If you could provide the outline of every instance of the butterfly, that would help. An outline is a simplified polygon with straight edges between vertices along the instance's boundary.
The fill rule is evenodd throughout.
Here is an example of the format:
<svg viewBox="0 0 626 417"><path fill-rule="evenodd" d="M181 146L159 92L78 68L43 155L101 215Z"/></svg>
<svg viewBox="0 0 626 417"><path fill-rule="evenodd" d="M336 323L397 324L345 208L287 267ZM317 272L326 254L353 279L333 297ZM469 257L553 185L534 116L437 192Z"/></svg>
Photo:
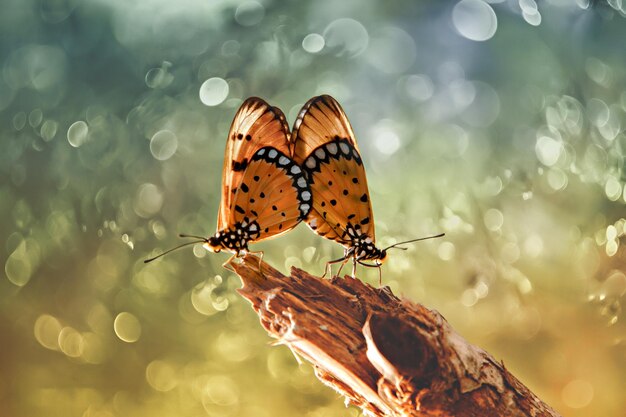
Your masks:
<svg viewBox="0 0 626 417"><path fill-rule="evenodd" d="M429 238L443 236L443 234L399 243L383 249L378 248L375 243L375 229L365 170L352 128L345 113L337 101L328 94L311 98L302 108L292 129L291 137L294 161L302 166L307 175L313 198L313 203L305 221L312 230L321 236L335 241L344 246L344 255L340 258L329 262L328 267L334 263L342 262L339 272L348 260L352 259L354 276L357 263L364 266L380 268L387 257L387 250L392 248L407 249L399 245Z"/></svg>
<svg viewBox="0 0 626 417"><path fill-rule="evenodd" d="M305 218L311 207L312 196L305 173L291 158L289 127L281 110L256 97L251 97L244 101L234 117L227 140L222 178L221 202L219 208L216 233L208 238L191 235L179 235L183 237L190 237L198 240L181 245L147 261L155 259L171 251L190 244L203 243L206 249L213 252L228 251L233 253L233 257L242 255L249 252L248 245L282 234L292 229Z"/></svg>

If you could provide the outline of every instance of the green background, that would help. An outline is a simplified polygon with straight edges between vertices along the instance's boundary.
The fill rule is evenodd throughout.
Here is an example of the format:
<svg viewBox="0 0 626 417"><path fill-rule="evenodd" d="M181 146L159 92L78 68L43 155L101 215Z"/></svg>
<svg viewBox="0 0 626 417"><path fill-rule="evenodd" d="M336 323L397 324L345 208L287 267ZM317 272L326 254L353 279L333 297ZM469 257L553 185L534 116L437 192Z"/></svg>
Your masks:
<svg viewBox="0 0 626 417"><path fill-rule="evenodd" d="M177 232L213 235L219 201L223 153L229 125L241 101L254 94L283 109L291 124L303 103L316 94L330 93L342 104L353 124L367 170L379 246L443 231L446 238L414 244L407 252L394 251L383 268L383 280L395 293L440 311L465 338L489 351L543 399L565 416L623 416L626 408L626 330L622 308L626 291L625 220L626 16L621 2L551 1L480 1L245 1L5 0L0 7L0 242L0 416L356 416L360 413L316 380L309 364L300 365L285 346L273 347L248 304L237 295L238 278L221 267L227 256L189 247L146 266L141 260L179 243ZM251 247L285 273L293 264L321 275L326 261L341 255L341 246L321 238L302 225L282 237ZM358 277L376 285L378 273L362 268Z"/></svg>

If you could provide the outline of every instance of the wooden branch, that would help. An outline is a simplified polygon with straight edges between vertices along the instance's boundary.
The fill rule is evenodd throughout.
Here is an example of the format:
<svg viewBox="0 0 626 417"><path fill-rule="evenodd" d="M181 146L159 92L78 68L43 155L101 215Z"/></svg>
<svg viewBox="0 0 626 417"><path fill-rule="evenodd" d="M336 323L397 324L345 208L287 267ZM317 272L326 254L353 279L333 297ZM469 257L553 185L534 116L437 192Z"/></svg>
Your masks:
<svg viewBox="0 0 626 417"><path fill-rule="evenodd" d="M371 416L486 417L495 416L560 416L538 398L487 352L470 344L452 329L440 314L421 305L397 298L387 287L378 289L351 277L327 279L321 279L295 267L288 278L251 254L240 260L234 259L230 264L243 281L242 296L249 300L269 334L288 346L294 352L313 363L317 377Z"/></svg>

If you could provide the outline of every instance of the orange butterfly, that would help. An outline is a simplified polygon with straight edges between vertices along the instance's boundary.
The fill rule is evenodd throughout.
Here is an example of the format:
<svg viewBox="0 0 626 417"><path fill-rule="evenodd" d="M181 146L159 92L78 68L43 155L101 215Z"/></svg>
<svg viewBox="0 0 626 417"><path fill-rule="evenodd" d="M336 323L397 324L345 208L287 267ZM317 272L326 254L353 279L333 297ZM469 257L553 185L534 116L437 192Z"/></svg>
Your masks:
<svg viewBox="0 0 626 417"><path fill-rule="evenodd" d="M199 240L181 245L174 250L186 245L204 242L204 248L214 252L224 250L232 252L237 256L248 252L248 244L270 238L289 231L305 218L311 207L311 193L305 173L290 157L289 129L283 112L276 107L272 107L260 98L251 97L244 102L236 114L230 129L226 147L222 183L222 197L218 215L217 232L209 238L190 235L181 235L181 237L192 237ZM146 261L148 262L165 254L171 250Z"/></svg>
<svg viewBox="0 0 626 417"><path fill-rule="evenodd" d="M344 246L344 256L328 263L329 268L332 263L343 262L338 273L348 260L353 259L353 277L357 263L369 267L380 267L386 258L388 248L406 249L397 245L430 238L422 238L399 243L380 250L375 244L375 230L365 171L352 128L343 110L335 99L327 95L311 98L302 108L292 130L292 141L294 152L294 159L308 175L309 183L313 197L313 205L306 219L308 226L319 235L335 241Z"/></svg>

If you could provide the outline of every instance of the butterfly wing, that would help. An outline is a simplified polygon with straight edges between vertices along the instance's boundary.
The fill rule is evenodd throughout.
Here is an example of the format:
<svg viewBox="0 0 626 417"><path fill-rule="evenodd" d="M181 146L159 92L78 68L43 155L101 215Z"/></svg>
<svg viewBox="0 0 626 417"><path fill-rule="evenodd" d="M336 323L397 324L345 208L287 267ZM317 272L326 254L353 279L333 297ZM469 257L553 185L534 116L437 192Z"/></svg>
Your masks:
<svg viewBox="0 0 626 417"><path fill-rule="evenodd" d="M255 97L250 97L242 104L235 116L230 129L226 147L224 165L222 177L222 197L219 209L217 229L222 230L228 227L232 218L235 205L234 200L239 184L241 184L248 165L257 151L266 146L270 146L285 155L290 155L289 130L284 114L280 109L271 106L262 99Z"/></svg>
<svg viewBox="0 0 626 417"><path fill-rule="evenodd" d="M311 98L302 108L292 129L292 145L294 160L301 165L307 157L312 154L313 150L337 137L346 139L359 153L354 133L345 113L337 101L332 97L327 94Z"/></svg>
<svg viewBox="0 0 626 417"><path fill-rule="evenodd" d="M365 172L352 128L341 106L331 96L323 95L311 99L303 107L294 126L291 137L295 163L299 163L308 174L311 191L313 195L313 206L307 217L306 221L310 228L320 235L337 242L347 247L352 246L355 238L354 234L367 236L373 244L375 237L375 231Z"/></svg>
<svg viewBox="0 0 626 417"><path fill-rule="evenodd" d="M233 197L233 208L230 212L229 224L257 222L259 233L254 237L255 242L272 237L290 230L305 218L311 207L311 194L306 177L302 169L287 155L273 147L264 147L257 151L251 158L246 169L242 174L241 181Z"/></svg>

